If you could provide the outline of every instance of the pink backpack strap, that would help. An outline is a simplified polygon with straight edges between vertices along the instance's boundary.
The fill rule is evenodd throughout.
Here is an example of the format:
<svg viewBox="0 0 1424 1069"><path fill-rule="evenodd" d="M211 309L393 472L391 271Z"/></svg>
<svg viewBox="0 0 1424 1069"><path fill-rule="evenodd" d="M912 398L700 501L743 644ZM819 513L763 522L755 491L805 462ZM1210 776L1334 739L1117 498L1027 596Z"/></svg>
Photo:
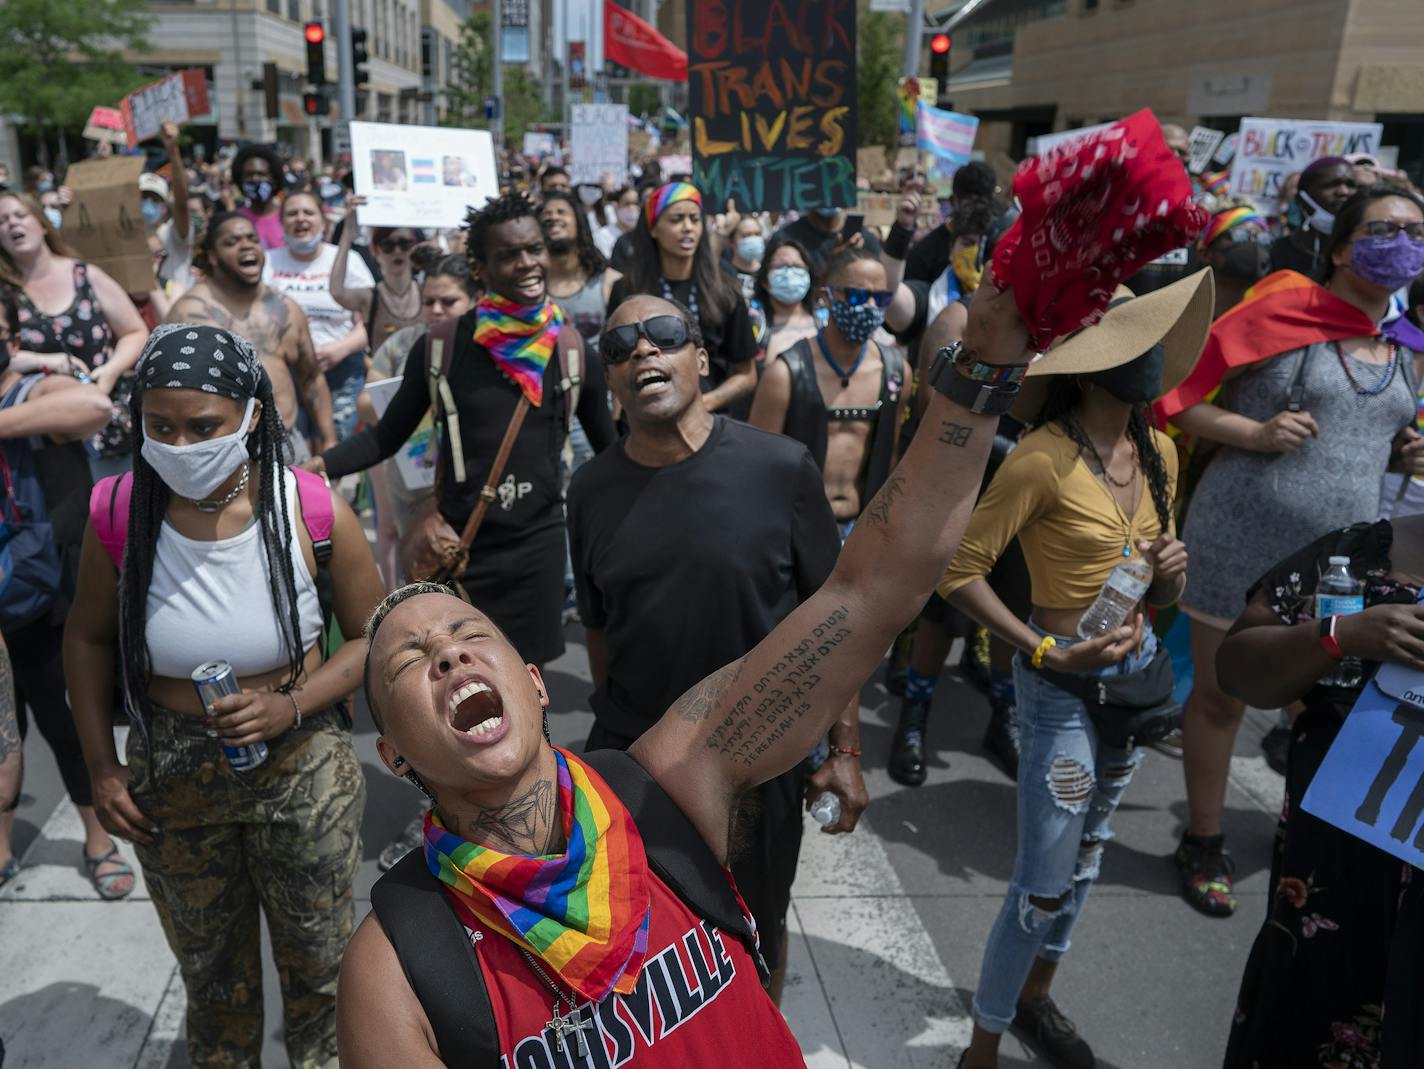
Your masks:
<svg viewBox="0 0 1424 1069"><path fill-rule="evenodd" d="M319 564L330 558L331 551L331 539L334 526L334 511L329 484L321 475L294 467L290 469L295 477L299 501L304 523L313 542L314 554Z"/></svg>
<svg viewBox="0 0 1424 1069"><path fill-rule="evenodd" d="M90 520L101 543L113 562L116 570L121 569L128 530L128 523L132 482L132 473L103 478L92 488L89 509Z"/></svg>

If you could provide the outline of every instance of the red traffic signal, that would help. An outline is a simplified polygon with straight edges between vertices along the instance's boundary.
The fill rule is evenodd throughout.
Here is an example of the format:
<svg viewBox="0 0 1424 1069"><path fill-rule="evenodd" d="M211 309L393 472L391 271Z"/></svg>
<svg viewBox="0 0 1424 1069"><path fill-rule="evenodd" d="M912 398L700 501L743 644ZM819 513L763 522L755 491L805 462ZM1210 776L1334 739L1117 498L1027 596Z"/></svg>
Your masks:
<svg viewBox="0 0 1424 1069"><path fill-rule="evenodd" d="M951 48L951 37L947 34L942 33L932 36L930 43L930 49L932 53L939 55L945 54L949 52Z"/></svg>
<svg viewBox="0 0 1424 1069"><path fill-rule="evenodd" d="M309 44L318 45L323 44L325 37L324 23L317 21L306 23L304 27L304 35L305 39Z"/></svg>

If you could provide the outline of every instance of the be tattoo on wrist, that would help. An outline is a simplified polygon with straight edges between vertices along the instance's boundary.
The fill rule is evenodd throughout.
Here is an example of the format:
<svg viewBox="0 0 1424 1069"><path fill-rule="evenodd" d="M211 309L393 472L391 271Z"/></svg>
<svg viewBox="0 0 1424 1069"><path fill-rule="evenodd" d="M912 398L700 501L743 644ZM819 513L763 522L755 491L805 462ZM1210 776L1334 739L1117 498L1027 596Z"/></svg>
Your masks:
<svg viewBox="0 0 1424 1069"><path fill-rule="evenodd" d="M941 429L938 440L943 444L960 448L966 447L973 433L973 427L956 423L945 419L941 425Z"/></svg>

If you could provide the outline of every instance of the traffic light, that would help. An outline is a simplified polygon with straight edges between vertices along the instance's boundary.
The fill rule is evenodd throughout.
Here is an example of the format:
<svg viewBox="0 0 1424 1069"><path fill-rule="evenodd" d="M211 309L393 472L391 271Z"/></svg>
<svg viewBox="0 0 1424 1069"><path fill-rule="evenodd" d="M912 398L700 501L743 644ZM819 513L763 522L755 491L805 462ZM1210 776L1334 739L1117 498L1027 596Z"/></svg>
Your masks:
<svg viewBox="0 0 1424 1069"><path fill-rule="evenodd" d="M323 23L319 21L306 22L304 29L304 36L306 43L307 67L307 80L314 85L319 86L325 84L326 78L324 63L324 53L325 31Z"/></svg>
<svg viewBox="0 0 1424 1069"><path fill-rule="evenodd" d="M948 81L949 77L951 46L951 39L949 35L944 33L937 33L930 39L930 77L935 79L940 87L944 86Z"/></svg>
<svg viewBox="0 0 1424 1069"><path fill-rule="evenodd" d="M370 57L367 48L368 33L366 29L353 27L351 31L351 62L354 86L359 90L369 83L369 72L366 65Z"/></svg>
<svg viewBox="0 0 1424 1069"><path fill-rule="evenodd" d="M304 113L310 117L320 117L330 115L330 100L323 88L318 88L315 92L303 93L303 103Z"/></svg>

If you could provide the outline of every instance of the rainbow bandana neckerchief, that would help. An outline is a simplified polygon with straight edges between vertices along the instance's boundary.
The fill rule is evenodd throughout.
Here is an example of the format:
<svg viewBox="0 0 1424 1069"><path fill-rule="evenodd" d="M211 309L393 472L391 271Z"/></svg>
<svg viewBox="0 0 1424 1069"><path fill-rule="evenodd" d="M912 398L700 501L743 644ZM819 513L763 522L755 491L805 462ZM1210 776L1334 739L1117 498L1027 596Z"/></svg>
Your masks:
<svg viewBox="0 0 1424 1069"><path fill-rule="evenodd" d="M453 898L479 921L540 958L578 997L600 1002L611 993L627 994L633 991L647 953L651 907L648 865L643 843L632 817L600 776L576 757L555 746L560 811L568 842L566 854L529 857L507 854L468 842L446 830L433 809L426 817L423 846L427 865Z"/></svg>
<svg viewBox="0 0 1424 1069"><path fill-rule="evenodd" d="M474 341L489 352L499 370L516 384L535 407L541 405L545 369L555 349L564 318L556 303L548 297L539 305L520 305L496 293L489 293L478 301Z"/></svg>
<svg viewBox="0 0 1424 1069"><path fill-rule="evenodd" d="M686 182L671 182L660 187L650 194L646 203L646 223L650 230L665 211L674 204L683 201L691 201L702 207L702 196L695 186Z"/></svg>

